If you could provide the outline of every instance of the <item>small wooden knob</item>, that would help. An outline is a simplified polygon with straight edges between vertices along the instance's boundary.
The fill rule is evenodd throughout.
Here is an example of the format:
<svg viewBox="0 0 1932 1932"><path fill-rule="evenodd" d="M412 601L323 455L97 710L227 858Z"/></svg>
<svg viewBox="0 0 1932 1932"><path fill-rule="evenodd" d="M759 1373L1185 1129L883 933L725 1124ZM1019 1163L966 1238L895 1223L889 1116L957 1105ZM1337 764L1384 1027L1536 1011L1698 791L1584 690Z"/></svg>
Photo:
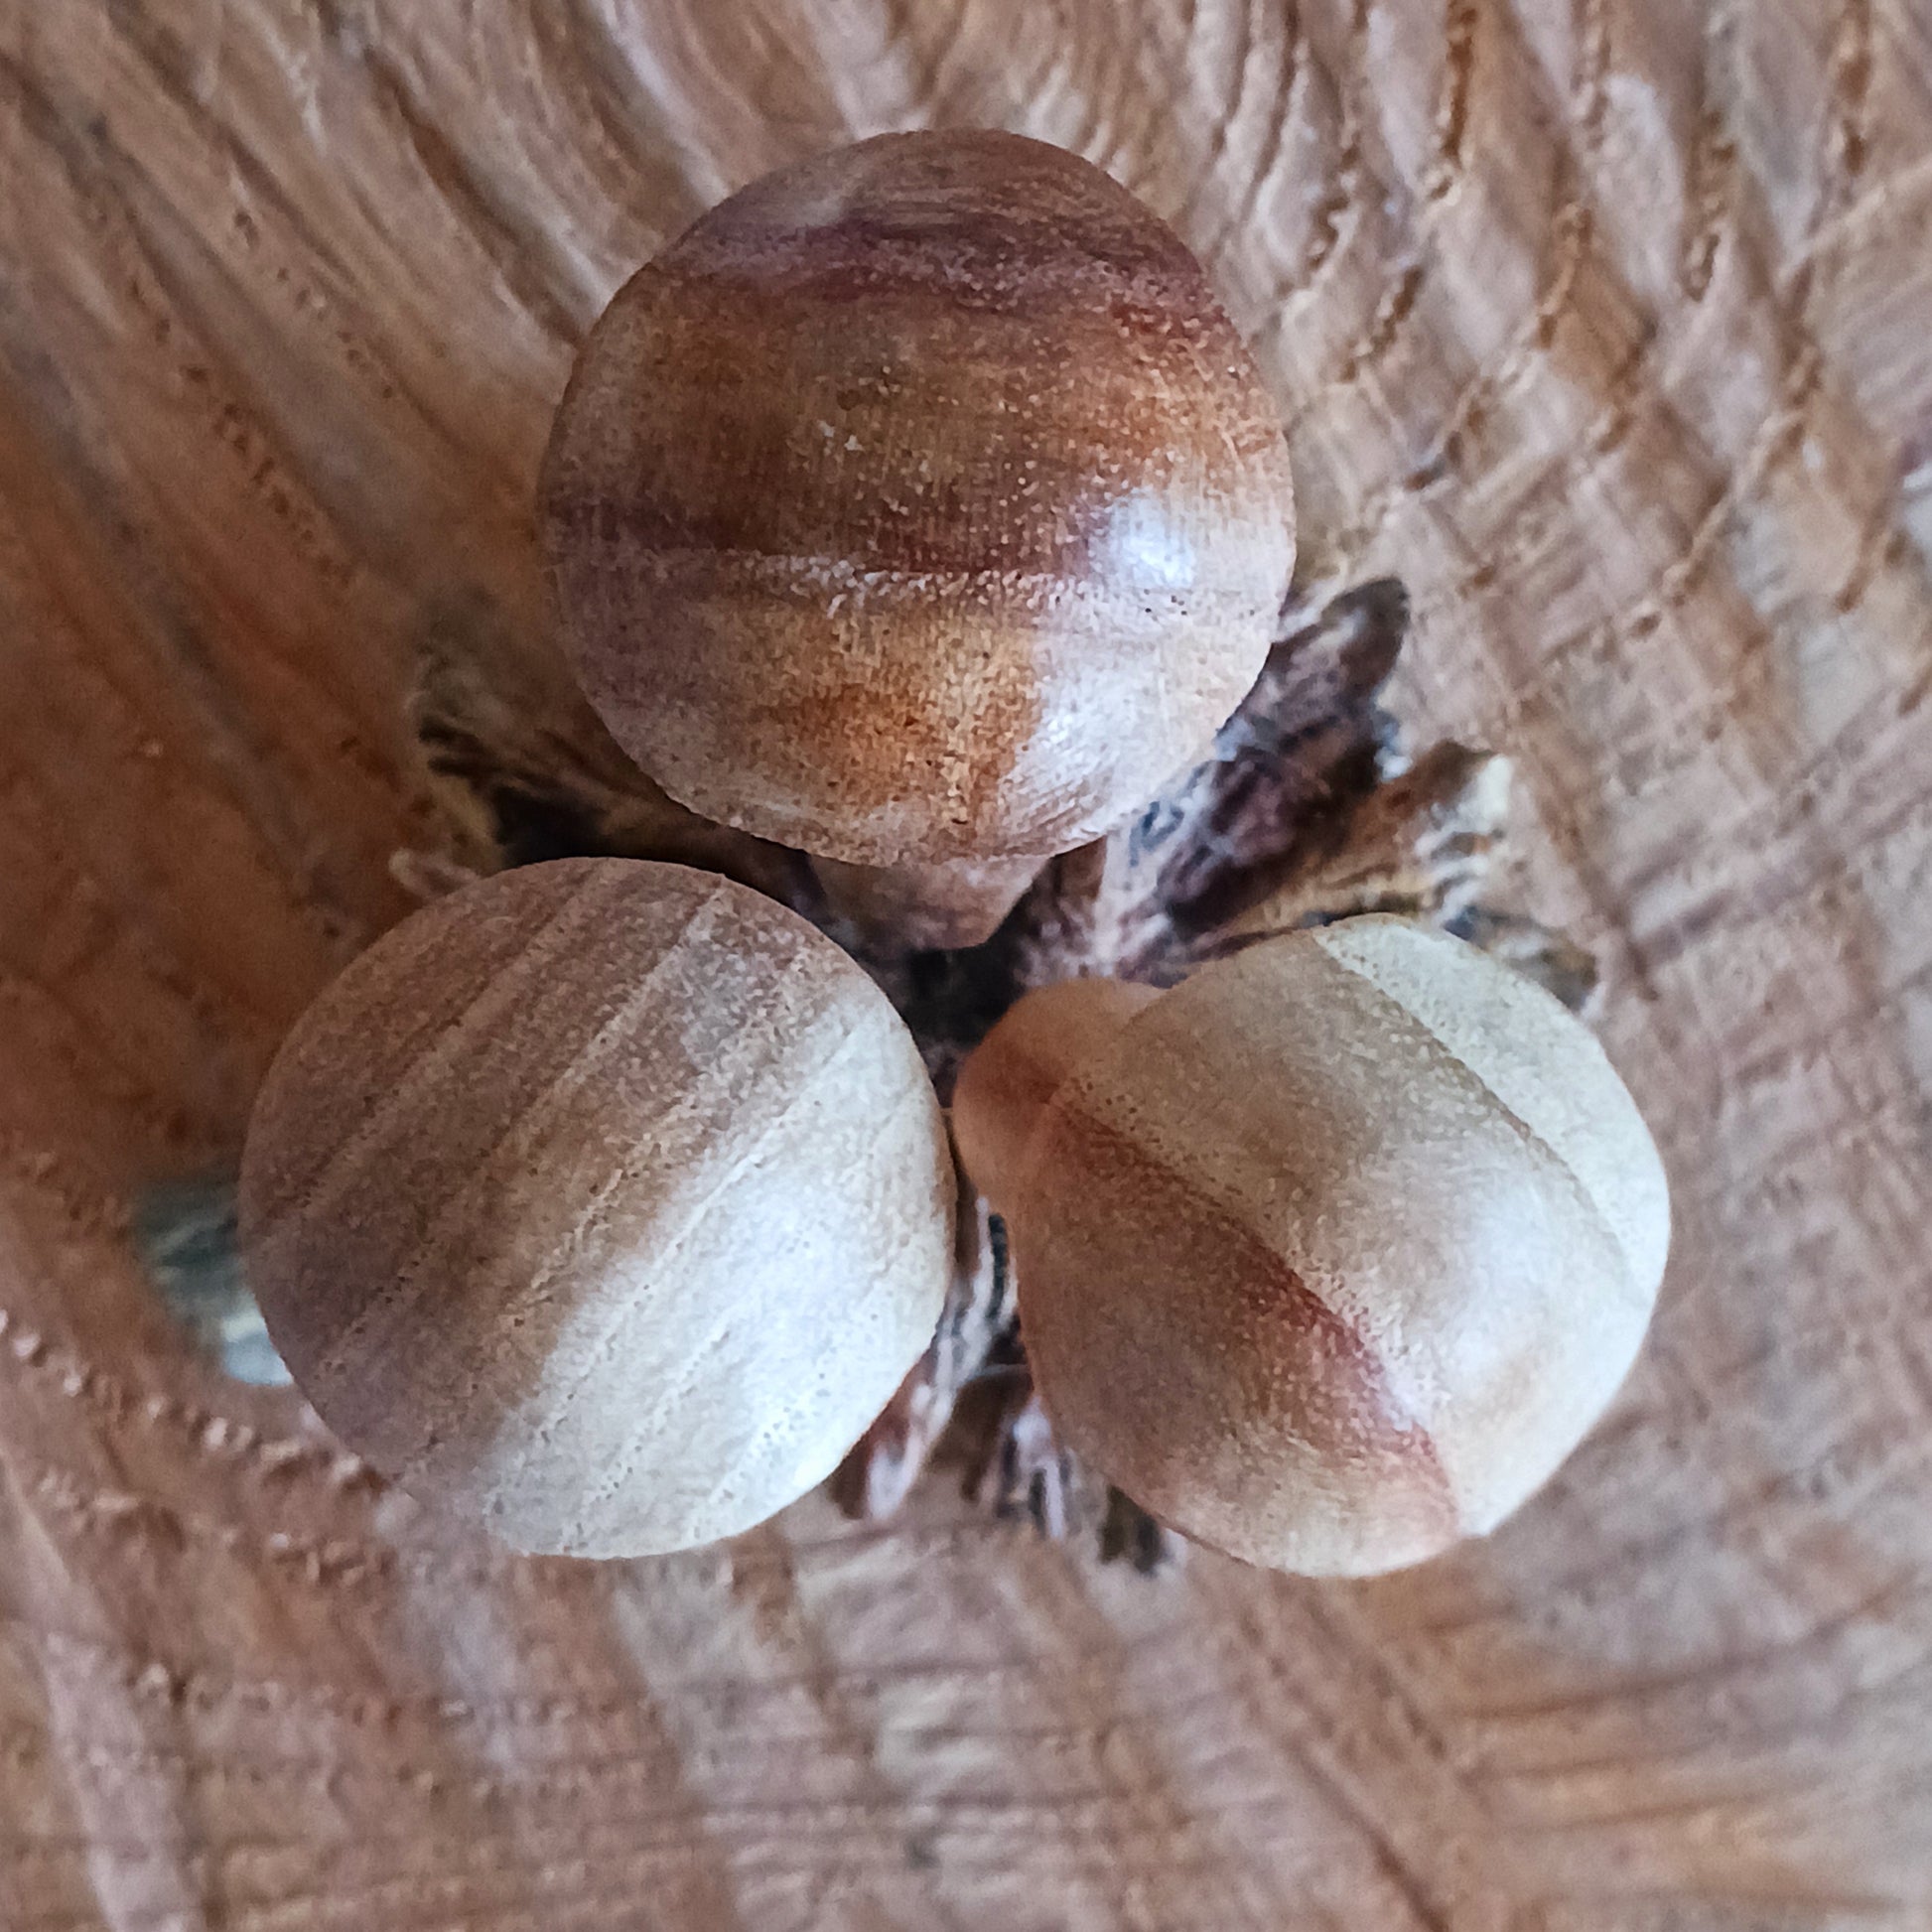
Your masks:
<svg viewBox="0 0 1932 1932"><path fill-rule="evenodd" d="M746 888L677 866L574 859L489 877L413 915L352 964L302 1018L271 1068L251 1121L240 1187L243 1262L275 1342L300 1385L342 1440L424 1501L468 1514L522 1551L612 1558L675 1550L749 1529L826 1477L929 1342L949 1278L956 1181L940 1113L912 1039L883 995L847 956L798 917Z"/></svg>
<svg viewBox="0 0 1932 1932"><path fill-rule="evenodd" d="M1213 964L1152 1002L1107 1011L1090 993L1052 988L1016 1006L961 1073L954 1130L968 1172L1010 1222L1028 1352L1053 1422L1072 1448L1165 1523L1248 1561L1307 1574L1367 1574L1415 1562L1495 1525L1549 1476L1600 1413L1629 1369L1651 1314L1669 1243L1664 1172L1639 1114L1593 1036L1547 993L1469 946L1403 921L1376 916L1272 941Z"/></svg>
<svg viewBox="0 0 1932 1932"><path fill-rule="evenodd" d="M541 517L562 627L588 693L619 742L676 798L701 813L815 854L868 867L1026 859L1068 849L1110 828L1199 755L1259 674L1287 590L1294 553L1292 493L1280 421L1254 363L1192 255L1165 223L1101 172L1064 151L1005 133L977 131L881 136L767 176L712 210L622 288L587 340L557 417L541 483Z"/></svg>

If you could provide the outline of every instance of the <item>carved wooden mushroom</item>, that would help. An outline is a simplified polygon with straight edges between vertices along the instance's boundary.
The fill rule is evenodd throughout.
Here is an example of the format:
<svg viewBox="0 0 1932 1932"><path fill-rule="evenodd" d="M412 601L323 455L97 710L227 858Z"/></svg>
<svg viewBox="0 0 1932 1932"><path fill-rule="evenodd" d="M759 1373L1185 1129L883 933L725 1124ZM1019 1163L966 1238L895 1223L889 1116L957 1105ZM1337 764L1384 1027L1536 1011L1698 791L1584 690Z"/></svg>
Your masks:
<svg viewBox="0 0 1932 1932"><path fill-rule="evenodd" d="M1009 1014L963 1070L954 1102L954 1131L966 1168L1011 1225L1028 1352L1049 1415L1069 1446L1164 1523L1251 1562L1307 1574L1368 1574L1412 1563L1497 1524L1551 1474L1608 1403L1634 1358L1655 1301L1669 1240L1666 1180L1642 1118L1592 1035L1546 992L1459 941L1397 919L1371 916L1269 942L1207 966L1168 993L1079 980L1030 996Z"/></svg>
<svg viewBox="0 0 1932 1932"><path fill-rule="evenodd" d="M1006 133L883 135L765 177L708 213L621 289L586 342L557 417L540 486L540 513L563 632L587 692L618 741L676 799L702 814L824 858L833 893L856 913L952 946L985 937L1042 860L1106 832L1200 755L1260 672L1288 587L1294 550L1292 494L1281 425L1257 369L1193 256L1166 224L1103 173L1064 151Z"/></svg>
<svg viewBox="0 0 1932 1932"><path fill-rule="evenodd" d="M308 1011L273 1063L250 1125L240 1190L244 1263L275 1342L299 1383L340 1438L420 1498L471 1515L520 1551L604 1557L670 1551L748 1529L827 1476L929 1341L949 1276L956 1179L937 1104L909 1035L862 970L802 919L747 889L679 866L574 859L493 876L416 913L353 963Z"/></svg>

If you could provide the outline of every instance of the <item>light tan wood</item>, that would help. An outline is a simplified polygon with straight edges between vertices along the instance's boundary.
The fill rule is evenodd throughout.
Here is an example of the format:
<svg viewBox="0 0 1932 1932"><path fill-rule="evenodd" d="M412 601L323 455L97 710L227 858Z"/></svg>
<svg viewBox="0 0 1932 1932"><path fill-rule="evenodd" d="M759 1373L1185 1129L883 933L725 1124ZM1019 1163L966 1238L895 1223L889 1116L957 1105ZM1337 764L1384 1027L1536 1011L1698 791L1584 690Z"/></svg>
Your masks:
<svg viewBox="0 0 1932 1932"><path fill-rule="evenodd" d="M1027 1358L1056 1434L1162 1523L1248 1562L1305 1576L1369 1576L1415 1564L1496 1526L1544 1484L1607 1408L1637 1355L1664 1271L1670 1227L1665 1175L1642 1121L1592 1034L1550 993L1463 941L1405 918L1373 915L1285 936L1208 963L1167 993L1085 978L1031 993L1004 1017L962 1069L951 1111L962 1164L1006 1221L1020 1290Z"/></svg>
<svg viewBox="0 0 1932 1932"><path fill-rule="evenodd" d="M758 1527L830 1476L928 1348L951 1280L957 1179L945 1123L912 1034L858 963L796 913L748 887L693 868L586 857L515 868L477 882L416 912L353 962L305 1012L274 1060L250 1117L239 1181L239 1252L279 1357L334 1434L412 1494L523 1553L603 1559L683 1551Z"/></svg>
<svg viewBox="0 0 1932 1932"><path fill-rule="evenodd" d="M810 864L824 897L828 915L842 922L842 933L854 941L939 949L978 945L991 936L1047 861L1041 854L1017 859L963 860L890 867L852 865L821 857Z"/></svg>
<svg viewBox="0 0 1932 1932"><path fill-rule="evenodd" d="M1932 1037L1932 30L1909 0L1494 3L763 0L401 5L398 0L7 0L0 8L0 1923L26 1928L323 1927L1456 1927L1548 1932L1921 1925L1932 1908L1932 1242L1926 1238ZM1251 335L1292 429L1308 591L1395 571L1418 600L1406 702L1433 729L1508 750L1527 805L1525 895L1601 953L1610 1050L1659 1132L1681 1219L1657 1325L1619 1406L1553 1487L1488 1543L1383 1583L1297 1586L1201 1557L1159 1586L984 1525L937 1480L900 1525L853 1530L820 1498L730 1550L600 1571L508 1560L437 1527L335 1450L292 1394L239 1391L187 1357L127 1255L125 1221L140 1187L231 1159L265 1060L310 992L405 907L386 860L440 837L413 777L400 706L419 637L513 652L545 705L526 504L573 346L618 281L703 207L771 165L859 133L925 122L1006 124L1087 153L1177 224Z"/></svg>
<svg viewBox="0 0 1932 1932"><path fill-rule="evenodd" d="M961 1066L949 1109L952 1138L962 1167L992 1211L1010 1219L1027 1176L1027 1146L1049 1102L1084 1060L1102 1055L1115 1043L1128 1021L1161 995L1154 986L1108 977L1088 976L1057 981L1033 991L1009 1011Z"/></svg>

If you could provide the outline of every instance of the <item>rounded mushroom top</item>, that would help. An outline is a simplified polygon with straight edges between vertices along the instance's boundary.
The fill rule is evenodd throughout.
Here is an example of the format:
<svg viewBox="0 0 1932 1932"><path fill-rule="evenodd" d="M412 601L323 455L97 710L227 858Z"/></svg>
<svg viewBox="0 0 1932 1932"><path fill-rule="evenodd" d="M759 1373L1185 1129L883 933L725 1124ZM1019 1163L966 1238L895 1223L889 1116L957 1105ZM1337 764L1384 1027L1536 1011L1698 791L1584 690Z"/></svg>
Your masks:
<svg viewBox="0 0 1932 1932"><path fill-rule="evenodd" d="M1168 226L1105 174L1065 151L1010 134L977 131L881 136L766 176L709 212L623 287L591 333L559 410L540 485L540 514L563 631L588 693L619 742L675 797L700 813L817 854L867 865L1055 853L1108 830L1204 750L1260 672L1288 587L1295 545L1288 464L1279 420L1254 364L1196 261Z"/></svg>
<svg viewBox="0 0 1932 1932"><path fill-rule="evenodd" d="M680 1549L750 1528L824 1478L871 1422L929 1340L949 1278L955 1179L937 1104L909 1034L863 971L800 918L742 886L675 866L580 859L490 877L413 915L353 963L307 1011L273 1063L251 1121L240 1187L243 1259L275 1343L318 1411L346 1444L423 1500L467 1513L521 1551L607 1557Z"/></svg>
<svg viewBox="0 0 1932 1932"><path fill-rule="evenodd" d="M1139 1008L1041 1103L1028 1101L1029 1074L963 1075L956 1112L1018 1094L1020 1147L992 1164L1006 1181L1029 1352L1050 1415L1070 1444L1158 1518L1247 1561L1308 1574L1366 1574L1413 1562L1493 1526L1549 1477L1624 1379L1648 1322L1668 1249L1668 1198L1660 1162L1637 1110L1593 1036L1546 992L1467 945L1395 918L1358 918L1241 952ZM998 1145L998 1121L961 1133L970 1171L972 1137Z"/></svg>

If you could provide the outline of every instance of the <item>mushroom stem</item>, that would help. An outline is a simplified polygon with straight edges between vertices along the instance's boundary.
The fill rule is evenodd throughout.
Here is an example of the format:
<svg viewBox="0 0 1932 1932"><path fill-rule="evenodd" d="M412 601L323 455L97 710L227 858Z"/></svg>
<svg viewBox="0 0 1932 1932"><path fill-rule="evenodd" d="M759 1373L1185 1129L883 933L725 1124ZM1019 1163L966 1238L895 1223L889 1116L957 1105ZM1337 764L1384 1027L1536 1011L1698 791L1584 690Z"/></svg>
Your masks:
<svg viewBox="0 0 1932 1932"><path fill-rule="evenodd" d="M1034 990L1010 1010L961 1068L950 1114L955 1145L968 1175L997 1213L1010 1214L1025 1149L1047 1104L1075 1068L1100 1056L1123 1028L1161 994L1158 987L1090 976Z"/></svg>
<svg viewBox="0 0 1932 1932"><path fill-rule="evenodd" d="M991 937L1048 860L1043 855L946 861L871 867L814 856L813 867L832 910L855 926L862 940L883 941L897 949L953 949L978 945Z"/></svg>

